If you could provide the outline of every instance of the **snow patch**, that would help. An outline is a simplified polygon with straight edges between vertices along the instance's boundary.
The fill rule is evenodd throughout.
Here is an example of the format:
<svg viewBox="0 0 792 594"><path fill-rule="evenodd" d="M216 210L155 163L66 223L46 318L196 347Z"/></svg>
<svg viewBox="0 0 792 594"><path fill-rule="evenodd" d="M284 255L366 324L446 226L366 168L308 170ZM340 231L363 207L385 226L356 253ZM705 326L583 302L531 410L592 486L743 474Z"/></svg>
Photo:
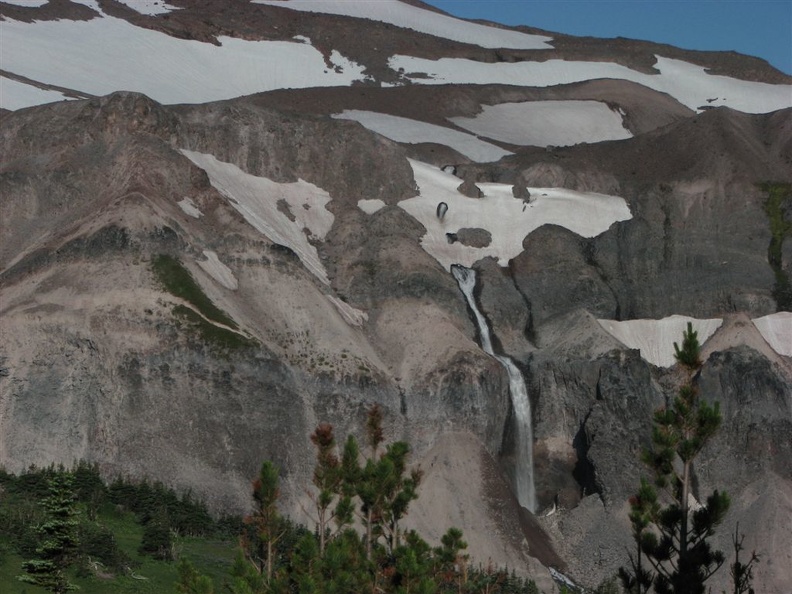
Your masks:
<svg viewBox="0 0 792 594"><path fill-rule="evenodd" d="M645 319L622 321L607 320L601 319L597 321L610 334L629 348L640 350L641 357L648 362L659 367L670 367L676 363L673 343L681 344L683 335L689 321L698 335L699 343L703 345L723 323L723 319L697 319L685 316L674 315L659 320Z"/></svg>
<svg viewBox="0 0 792 594"><path fill-rule="evenodd" d="M22 7L29 8L36 8L41 7L47 4L49 0L1 0L3 3Z"/></svg>
<svg viewBox="0 0 792 594"><path fill-rule="evenodd" d="M679 60L656 56L655 67L661 74L645 74L615 63L582 62L553 59L542 62L486 63L460 58L445 58L435 60L398 55L389 59L389 67L396 71L403 69L409 77L413 73L421 73L411 81L416 84L505 84L521 86L543 87L604 78L628 80L669 95L694 111L703 106L725 106L748 113L767 113L792 106L792 85L778 85L740 80L724 76L708 74L704 68ZM713 103L707 102L711 97L719 97Z"/></svg>
<svg viewBox="0 0 792 594"><path fill-rule="evenodd" d="M37 81L100 96L122 89L144 93L160 103L199 103L226 99L274 89L348 85L365 77L361 66L333 51L331 58L335 68L328 68L322 53L311 45L289 41L252 41L220 36L221 46L190 40L178 39L159 32L135 26L121 19L104 16L86 21L59 20L25 23L8 19L0 22L0 68Z"/></svg>
<svg viewBox="0 0 792 594"><path fill-rule="evenodd" d="M256 4L261 4L291 9L297 11L321 13L353 17L383 22L442 38L487 48L533 49L550 49L551 37L529 34L465 21L449 16L426 10L395 0L383 0L358 2L346 0L252 0Z"/></svg>
<svg viewBox="0 0 792 594"><path fill-rule="evenodd" d="M180 8L171 6L161 0L116 0L141 14L151 16L170 13L174 10L179 10Z"/></svg>
<svg viewBox="0 0 792 594"><path fill-rule="evenodd" d="M185 197L184 199L177 203L182 210L188 215L196 219L203 215L203 214L197 207L189 197Z"/></svg>
<svg viewBox="0 0 792 594"><path fill-rule="evenodd" d="M196 165L206 171L212 184L252 226L275 243L286 246L297 254L305 267L324 283L329 284L327 274L320 260L316 249L309 240L323 240L333 224L334 216L325 208L331 199L328 193L314 185L302 180L292 183L280 183L246 173L233 164L219 161L214 156L181 149L182 153ZM285 203L291 216L281 211L279 204Z"/></svg>
<svg viewBox="0 0 792 594"><path fill-rule="evenodd" d="M792 358L792 312L779 312L752 320L757 329L765 340L778 354Z"/></svg>
<svg viewBox="0 0 792 594"><path fill-rule="evenodd" d="M629 138L633 135L624 127L622 117L602 102L589 100L535 101L484 106L481 113L472 118L460 117L449 118L453 123L478 135L517 145L532 146L568 146L584 142L591 143Z"/></svg>
<svg viewBox="0 0 792 594"><path fill-rule="evenodd" d="M37 105L65 100L69 99L58 91L41 89L35 86L4 77L0 76L0 107L9 110L15 110Z"/></svg>
<svg viewBox="0 0 792 594"><path fill-rule="evenodd" d="M358 122L368 129L397 142L414 144L431 142L445 145L455 150L476 162L489 162L496 161L512 153L494 145L480 140L474 136L445 127L410 119L376 112L357 110L346 110L341 113L331 116L337 119L353 120Z"/></svg>
<svg viewBox="0 0 792 594"><path fill-rule="evenodd" d="M561 573L555 569L551 567L549 570L551 577L558 583L572 592L580 591L578 585L565 575Z"/></svg>
<svg viewBox="0 0 792 594"><path fill-rule="evenodd" d="M424 225L427 231L421 241L422 247L448 270L454 262L469 267L483 257L496 257L500 266L507 266L509 260L522 252L522 240L534 230L545 224L557 224L586 237L593 237L605 231L615 222L631 218L629 208L622 197L556 188L529 188L533 201L529 204L512 196L512 185L492 183L478 183L485 196L479 199L466 197L457 191L461 179L430 165L410 159L420 196L400 201L398 205ZM464 245L460 242L449 243L446 233L455 233L464 228L482 228L490 232L492 239L490 246L479 248ZM443 219L437 218L437 205L444 201L449 207Z"/></svg>
<svg viewBox="0 0 792 594"><path fill-rule="evenodd" d="M226 288L232 290L237 290L238 286L238 282L232 271L224 264L220 261L216 253L208 250L204 250L203 254L206 260L202 261L198 261L198 265L217 282Z"/></svg>
<svg viewBox="0 0 792 594"><path fill-rule="evenodd" d="M383 200L379 199L360 199L357 204L360 209L369 215L373 214L377 212L386 206L386 204Z"/></svg>

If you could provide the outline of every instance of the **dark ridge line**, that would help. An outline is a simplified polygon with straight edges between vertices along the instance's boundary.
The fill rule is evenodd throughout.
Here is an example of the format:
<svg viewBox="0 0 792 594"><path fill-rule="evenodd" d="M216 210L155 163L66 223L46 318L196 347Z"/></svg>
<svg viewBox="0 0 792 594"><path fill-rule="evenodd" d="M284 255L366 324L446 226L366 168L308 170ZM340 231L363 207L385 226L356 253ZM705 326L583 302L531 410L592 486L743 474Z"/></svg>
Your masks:
<svg viewBox="0 0 792 594"><path fill-rule="evenodd" d="M76 99L91 99L96 98L99 96L68 88L41 82L1 69L0 70L0 76L26 84L30 85L42 90L51 90L60 92L66 96Z"/></svg>

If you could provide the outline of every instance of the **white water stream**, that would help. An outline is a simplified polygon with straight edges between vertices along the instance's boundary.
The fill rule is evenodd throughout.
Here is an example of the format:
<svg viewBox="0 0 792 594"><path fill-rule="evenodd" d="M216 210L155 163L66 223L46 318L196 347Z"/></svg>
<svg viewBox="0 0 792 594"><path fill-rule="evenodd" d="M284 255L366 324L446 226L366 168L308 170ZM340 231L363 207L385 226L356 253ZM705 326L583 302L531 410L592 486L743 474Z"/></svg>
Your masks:
<svg viewBox="0 0 792 594"><path fill-rule="evenodd" d="M531 407L523 375L511 359L496 354L493 349L490 331L486 320L475 302L474 293L476 282L475 270L454 263L451 267L451 271L475 316L478 325L483 350L501 363L508 373L510 385L510 393L516 420L516 438L517 452L515 468L515 481L516 493L519 503L530 511L535 513L536 499L533 472L533 443Z"/></svg>

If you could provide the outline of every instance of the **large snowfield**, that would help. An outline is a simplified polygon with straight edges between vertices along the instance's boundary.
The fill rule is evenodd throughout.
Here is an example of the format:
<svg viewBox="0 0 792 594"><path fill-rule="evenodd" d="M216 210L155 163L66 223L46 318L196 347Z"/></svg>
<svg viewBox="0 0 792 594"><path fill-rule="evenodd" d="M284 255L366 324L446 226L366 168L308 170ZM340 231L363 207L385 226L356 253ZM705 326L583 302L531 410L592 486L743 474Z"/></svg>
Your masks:
<svg viewBox="0 0 792 594"><path fill-rule="evenodd" d="M139 91L164 104L208 102L276 89L350 85L368 78L363 67L333 50L328 63L309 38L298 34L290 41L253 41L221 36L218 45L173 37L103 14L96 0L73 0L92 8L101 16L87 21L0 21L0 69L46 87L50 85L86 95L104 95L120 90ZM530 188L532 202L514 198L509 184L479 184L484 198L468 198L456 190L462 180L431 165L410 161L421 194L398 204L427 228L421 245L448 270L454 262L469 267L482 258L494 257L502 266L521 252L523 239L542 224L557 224L588 238L603 232L614 223L632 217L622 197L551 188ZM427 59L395 54L388 65L416 84L497 84L543 87L599 79L623 79L665 93L694 110L721 105L752 114L792 107L792 85L772 85L710 74L703 67L657 55L654 74L642 73L616 63L560 60L485 63L461 58ZM442 143L477 163L495 161L512 153L484 139L521 146L560 146L630 138L620 113L597 101L565 100L484 105L476 117L450 117L451 124L466 131L371 111L347 110L332 117L351 120L399 143ZM288 246L325 285L330 280L306 232L321 240L333 224L333 215L324 207L331 198L325 191L301 180L293 184L281 184L245 173L233 164L220 162L211 155L181 151L207 172L213 185L225 195L246 220L274 242ZM439 37L488 48L551 49L553 38L467 22L393 0L355 2L328 0L253 0L259 4L373 20ZM699 320L676 316L662 320L599 321L608 332L658 366L674 364L672 345L691 319L703 342L720 326L721 320ZM0 107L12 110L67 99L65 94L0 75ZM758 330L775 352L792 357L792 313L784 312L753 320ZM237 285L232 273L209 251L198 264L229 289ZM162 0L120 0L139 13L154 17L179 9ZM491 238L488 246L476 247L454 240L454 234L471 229ZM358 207L373 215L385 203L361 199ZM3 0L8 4L33 7L46 5L46 0ZM193 203L183 200L178 204L189 216L202 216ZM449 207L443 217L436 215L441 201ZM361 312L346 312L359 324Z"/></svg>
<svg viewBox="0 0 792 594"><path fill-rule="evenodd" d="M58 91L42 89L28 84L0 76L0 107L11 110L15 110L30 106L60 101L67 99L63 94Z"/></svg>
<svg viewBox="0 0 792 594"><path fill-rule="evenodd" d="M568 61L555 59L542 62L486 63L459 58L445 58L434 60L405 56L394 56L390 61L390 67L395 70L403 69L415 84L504 84L534 87L543 87L599 79L618 79L631 81L671 96L684 105L694 110L709 106L725 106L748 113L765 113L792 106L792 85L776 85L740 80L728 77L708 74L704 68L679 60L657 56L655 67L660 74L645 74L615 63Z"/></svg>
<svg viewBox="0 0 792 594"><path fill-rule="evenodd" d="M357 121L370 130L397 142L406 143L438 143L452 148L475 162L487 162L496 161L512 153L492 144L481 140L470 134L440 126L406 118L374 112L358 110L346 110L342 113L332 116L338 119L344 119Z"/></svg>
<svg viewBox="0 0 792 594"><path fill-rule="evenodd" d="M511 184L483 183L478 185L484 194L483 198L468 198L456 190L463 180L430 165L411 160L414 176L420 191L419 196L399 202L399 206L424 225L427 231L421 241L422 247L448 270L454 263L469 267L484 257L494 257L502 267L508 265L508 261L521 253L523 239L534 230L545 224L560 225L582 236L593 237L605 231L615 222L631 218L629 207L622 197L556 188L529 188L532 198L530 203L514 197ZM472 247L458 242L450 243L447 233L458 233L460 229L483 229L491 234L491 244L485 247ZM443 217L437 217L437 209L440 202L447 203L448 209Z"/></svg>
<svg viewBox="0 0 792 594"><path fill-rule="evenodd" d="M87 22L66 20L21 22L10 19L0 20L0 69L44 85L53 85L92 95L103 95L120 90L141 92L162 103L202 103L283 88L346 86L365 79L364 68L334 50L327 65L321 52L302 35L290 41L252 41L220 36L220 46L193 40L178 39L104 14ZM792 85L771 85L709 74L704 68L681 61L657 56L657 74L645 74L617 64L553 59L541 62L487 63L458 58L434 60L398 55L390 57L389 66L395 71L402 69L414 84L503 84L540 87L604 78L629 80L665 93L694 110L709 106L726 106L749 113L764 113L792 106ZM489 47L539 49L551 47L551 38L467 22L392 0L358 2L293 0L263 3L299 11L312 11L371 19L453 40ZM0 82L0 108L15 109L57 100L61 97L33 92L4 78ZM124 0L142 14L157 16L174 9L162 0ZM96 0L75 0L100 12ZM475 124L492 129L486 115Z"/></svg>
<svg viewBox="0 0 792 594"><path fill-rule="evenodd" d="M221 46L190 40L177 39L166 34L135 26L121 19L106 16L86 21L49 21L29 23L7 20L0 22L0 68L43 84L54 85L94 95L104 95L121 90L141 92L161 103L205 103L274 89L348 85L364 78L362 67L334 52L330 59L337 68L329 68L317 48L300 41L250 41L227 37L220 37ZM45 98L19 93L16 86L7 86L4 78L0 95L0 107L11 109L48 102Z"/></svg>
<svg viewBox="0 0 792 594"><path fill-rule="evenodd" d="M483 106L481 113L472 118L456 117L450 119L453 123L478 135L515 145L532 146L567 146L585 142L589 143L630 138L632 134L624 127L622 116L602 102L596 101L567 100L563 101L533 101Z"/></svg>
<svg viewBox="0 0 792 594"><path fill-rule="evenodd" d="M378 0L374 2L351 2L347 0L290 0L286 1L252 0L258 4L264 4L301 11L339 15L378 21L442 38L476 45L487 48L532 49L547 49L551 47L548 43L552 38L544 36L528 34L468 22L393 0Z"/></svg>

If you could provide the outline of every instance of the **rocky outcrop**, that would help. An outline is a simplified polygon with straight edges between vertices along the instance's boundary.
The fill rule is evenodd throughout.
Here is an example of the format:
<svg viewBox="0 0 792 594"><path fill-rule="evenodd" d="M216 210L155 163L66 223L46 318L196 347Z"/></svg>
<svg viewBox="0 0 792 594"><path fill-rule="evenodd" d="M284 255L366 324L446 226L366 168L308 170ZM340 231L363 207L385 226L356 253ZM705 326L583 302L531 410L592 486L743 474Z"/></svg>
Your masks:
<svg viewBox="0 0 792 594"><path fill-rule="evenodd" d="M472 198L482 198L484 195L480 188L476 185L475 181L471 178L466 178L463 183L458 186L457 191L467 197Z"/></svg>
<svg viewBox="0 0 792 594"><path fill-rule="evenodd" d="M591 242L562 227L546 225L527 236L523 242L524 251L510 262L510 268L515 284L526 299L533 324L538 326L551 318L578 308L585 309L596 317L612 319L619 316L619 302L598 269L592 262L592 249Z"/></svg>

